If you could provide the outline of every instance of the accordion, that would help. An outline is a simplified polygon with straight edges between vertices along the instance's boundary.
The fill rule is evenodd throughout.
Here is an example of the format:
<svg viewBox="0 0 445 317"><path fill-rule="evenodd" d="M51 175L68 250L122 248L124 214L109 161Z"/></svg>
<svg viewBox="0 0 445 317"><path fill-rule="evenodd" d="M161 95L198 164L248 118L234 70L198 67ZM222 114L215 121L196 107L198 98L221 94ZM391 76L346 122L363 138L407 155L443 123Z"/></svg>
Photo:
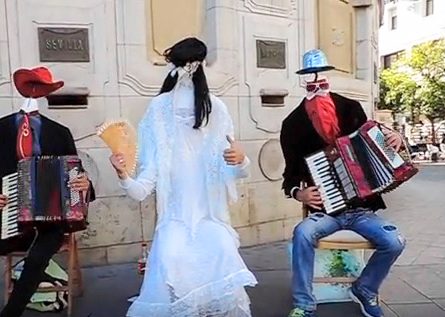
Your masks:
<svg viewBox="0 0 445 317"><path fill-rule="evenodd" d="M359 130L347 136L338 138L335 144L323 150L313 154L305 158L310 173L315 185L319 187L319 191L324 204L325 211L329 214L337 213L349 208L354 201L366 199L372 195L389 192L408 180L418 172L417 168L411 163L409 153L395 152L388 144L379 124L373 121L367 121Z"/></svg>
<svg viewBox="0 0 445 317"><path fill-rule="evenodd" d="M56 156L54 157L34 157L21 160L18 164L18 168L16 173L6 176L2 180L2 193L9 197L9 202L2 212L1 227L1 240L7 239L20 234L30 228L54 224L61 225L66 232L73 232L86 229L86 218L88 207L88 203L81 192L75 191L68 187L68 182L75 179L83 170L80 159L76 156Z"/></svg>

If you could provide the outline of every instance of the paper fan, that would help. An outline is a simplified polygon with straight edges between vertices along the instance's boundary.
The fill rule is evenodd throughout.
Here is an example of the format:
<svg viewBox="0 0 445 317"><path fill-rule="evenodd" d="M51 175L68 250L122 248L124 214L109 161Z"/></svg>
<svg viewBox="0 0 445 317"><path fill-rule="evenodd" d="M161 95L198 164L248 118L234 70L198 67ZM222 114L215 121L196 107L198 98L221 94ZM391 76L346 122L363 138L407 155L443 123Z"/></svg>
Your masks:
<svg viewBox="0 0 445 317"><path fill-rule="evenodd" d="M97 134L107 145L111 150L113 154L120 153L124 155L126 162L126 170L129 175L133 176L136 170L137 162L137 135L133 126L126 120L109 121L105 123L98 128Z"/></svg>

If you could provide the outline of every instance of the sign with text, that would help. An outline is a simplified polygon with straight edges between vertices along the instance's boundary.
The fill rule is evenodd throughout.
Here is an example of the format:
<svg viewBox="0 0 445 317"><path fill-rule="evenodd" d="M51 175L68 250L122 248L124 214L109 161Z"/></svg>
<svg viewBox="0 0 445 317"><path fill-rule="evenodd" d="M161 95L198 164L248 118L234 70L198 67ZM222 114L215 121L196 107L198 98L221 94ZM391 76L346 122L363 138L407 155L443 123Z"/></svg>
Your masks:
<svg viewBox="0 0 445 317"><path fill-rule="evenodd" d="M46 28L38 28L39 50L41 62L90 62L88 28Z"/></svg>
<svg viewBox="0 0 445 317"><path fill-rule="evenodd" d="M286 43L280 41L258 40L256 41L257 61L257 68L286 69Z"/></svg>

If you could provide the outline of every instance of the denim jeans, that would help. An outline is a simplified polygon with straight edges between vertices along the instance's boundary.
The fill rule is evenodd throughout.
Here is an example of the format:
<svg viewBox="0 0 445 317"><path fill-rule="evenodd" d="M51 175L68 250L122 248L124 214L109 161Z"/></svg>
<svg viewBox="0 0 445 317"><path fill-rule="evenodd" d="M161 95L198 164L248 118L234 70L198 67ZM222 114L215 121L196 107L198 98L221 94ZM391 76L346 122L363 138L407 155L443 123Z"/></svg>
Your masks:
<svg viewBox="0 0 445 317"><path fill-rule="evenodd" d="M372 243L377 248L355 284L364 295L371 297L378 295L378 290L393 264L404 249L405 242L396 227L369 210L361 209L352 212L346 212L334 217L321 213L315 213L311 215L295 227L293 234L292 267L293 272L292 283L293 306L309 311L316 311L316 300L312 292L312 286L314 271L315 248L318 240L340 230L351 230L359 234Z"/></svg>

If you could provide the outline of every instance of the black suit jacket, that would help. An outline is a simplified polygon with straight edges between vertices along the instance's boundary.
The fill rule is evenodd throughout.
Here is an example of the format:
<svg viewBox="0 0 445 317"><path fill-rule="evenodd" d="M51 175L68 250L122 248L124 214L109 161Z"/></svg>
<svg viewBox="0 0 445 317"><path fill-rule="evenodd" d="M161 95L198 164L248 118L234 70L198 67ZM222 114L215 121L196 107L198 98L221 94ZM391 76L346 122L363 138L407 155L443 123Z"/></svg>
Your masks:
<svg viewBox="0 0 445 317"><path fill-rule="evenodd" d="M40 145L41 151L41 155L56 156L77 155L77 152L72 134L68 128L40 114L41 118ZM16 146L17 144L17 127L15 123L15 118L16 114L14 113L0 119L0 189L1 191L2 178L7 175L17 171L17 163L18 163ZM95 199L94 187L90 186L91 190L90 195L90 201Z"/></svg>
<svg viewBox="0 0 445 317"><path fill-rule="evenodd" d="M283 189L286 195L290 197L291 190L296 186L300 187L302 182L307 183L310 187L313 183L304 159L307 156L325 148L327 145L316 131L311 122L306 111L303 100L299 106L283 121L280 139L286 165L284 173ZM355 131L368 120L359 102L347 98L335 93L330 93L335 105L341 136L347 135ZM364 201L357 202L353 207L358 207L369 208L373 210L385 209L386 207L380 195L376 195Z"/></svg>

